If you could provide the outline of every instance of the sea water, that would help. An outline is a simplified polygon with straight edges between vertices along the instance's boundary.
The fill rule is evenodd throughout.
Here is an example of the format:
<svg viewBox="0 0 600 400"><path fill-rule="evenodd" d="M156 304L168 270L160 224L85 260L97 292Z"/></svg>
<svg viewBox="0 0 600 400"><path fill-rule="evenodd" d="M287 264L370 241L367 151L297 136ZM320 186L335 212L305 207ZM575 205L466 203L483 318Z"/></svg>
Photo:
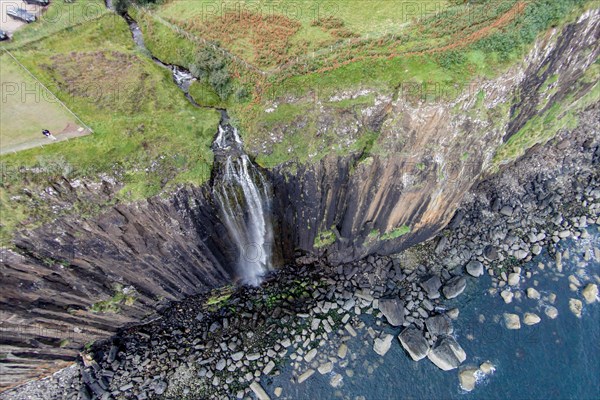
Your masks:
<svg viewBox="0 0 600 400"><path fill-rule="evenodd" d="M564 276L557 277L555 258L543 252L523 268L539 272L521 285L522 298L507 305L498 294L492 295L487 291L491 286L491 277L470 278L467 290L453 302L447 302L450 307L457 306L460 310L459 318L454 322L455 336L466 352L467 360L462 364L478 366L488 360L495 366L495 373L479 379L474 391L466 392L459 387L458 370L443 372L426 359L416 362L412 361L395 337L389 352L382 358L372 350L372 340L365 341L364 334L347 342L351 361L343 368L336 363L331 373L322 376L317 372L302 384L292 383L292 369L289 364L282 366L282 374L263 384L270 393L277 386L284 388L282 398L298 399L421 399L600 399L600 306L598 302L588 305L581 294L581 287L577 293L570 290L568 276L585 267L588 280L599 284L595 280L600 273L600 259L582 260L584 249L600 248L600 235L595 227L589 239L571 240L560 244L560 252L569 249L570 258L562 261ZM521 318L521 330L507 330L503 323L502 313L517 313ZM554 305L558 310L558 317L553 320L545 315L544 306L549 303L547 296L551 293L557 294ZM578 318L569 310L569 298L581 299L584 305L582 318ZM534 312L543 319L539 324L531 326L523 324L523 312ZM528 299L524 293L527 287L535 287L546 301ZM334 389L328 381L337 372L343 376L342 384ZM374 324L374 318L366 314L359 317L368 324ZM397 336L400 330L387 327L383 329ZM544 264L544 271L537 268L540 262ZM538 280L538 286L533 286L533 280Z"/></svg>

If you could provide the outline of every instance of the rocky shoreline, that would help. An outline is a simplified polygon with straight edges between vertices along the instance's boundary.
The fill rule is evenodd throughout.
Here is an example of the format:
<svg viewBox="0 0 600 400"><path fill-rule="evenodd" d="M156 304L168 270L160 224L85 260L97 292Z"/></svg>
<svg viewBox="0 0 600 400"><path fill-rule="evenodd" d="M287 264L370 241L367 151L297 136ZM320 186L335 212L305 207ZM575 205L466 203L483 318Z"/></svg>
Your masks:
<svg viewBox="0 0 600 400"><path fill-rule="evenodd" d="M402 346L413 360L427 358L441 370L459 369L459 380L463 390L473 390L478 374L492 374L493 364L461 365L468 357L453 335L453 320L460 318L458 309L446 307L447 300L458 296L479 277L488 274L492 281L489 294L502 297L506 304L517 303L523 298L538 300L545 316L530 310L523 313L505 312L501 322L508 330L558 317L551 295L541 294L535 277L550 274L556 279L568 279L574 296L569 301L572 312L580 318L583 306L597 301L600 278L587 273L584 261L577 273L565 276L560 263L569 256L558 246L562 241L585 239L600 223L600 137L596 123L600 110L596 106L581 114L579 127L573 131L561 133L547 145L536 148L514 165L481 184L470 193L448 227L434 240L392 257L370 256L358 262L335 266L307 255L297 258L297 265L289 266L268 277L261 287L226 288L175 303L151 323L122 330L115 338L97 344L82 354L81 362L46 380L31 383L0 395L2 399L49 398L74 399L129 399L270 398L287 395L278 387L268 394L266 386L288 363L293 367L293 380L301 385L315 374L330 375L330 386L342 386L344 375L332 369L343 369L349 378L354 373L351 367L361 355L349 350L349 342L356 338L364 341L365 349L383 357L392 346ZM552 269L542 264L535 270L522 267L544 251L554 258ZM600 260L600 248L585 252L584 260ZM384 362L380 362L362 364L371 372ZM367 324L365 314L372 317Z"/></svg>

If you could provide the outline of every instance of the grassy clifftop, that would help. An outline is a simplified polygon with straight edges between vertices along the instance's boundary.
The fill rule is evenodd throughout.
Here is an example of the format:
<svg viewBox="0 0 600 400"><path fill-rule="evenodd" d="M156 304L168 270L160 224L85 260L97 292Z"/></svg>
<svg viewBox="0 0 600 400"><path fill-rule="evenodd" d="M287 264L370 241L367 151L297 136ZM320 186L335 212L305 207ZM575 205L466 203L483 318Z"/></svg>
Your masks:
<svg viewBox="0 0 600 400"><path fill-rule="evenodd" d="M316 107L321 107L341 92L368 89L391 96L410 86L417 89L416 98L433 95L438 101L452 99L476 78L491 78L525 56L536 38L550 27L560 25L594 4L583 0L547 0L525 1L512 0L444 1L439 2L427 1L406 2L398 1L284 1L275 3L267 1L226 1L222 2L173 0L130 9L141 23L148 46L160 57L193 70L201 67L202 61L197 55L204 48L215 46L229 74L228 89L221 104L226 105L238 119L245 140L256 147L269 140L272 133L307 115ZM271 147L256 154L265 166L276 165L293 158L306 161L309 154L323 154L344 144L333 138L321 146L317 126L309 121L301 131L287 135ZM340 102L335 103L339 113L355 111L354 104L339 110ZM199 103L207 99L206 91L199 91Z"/></svg>
<svg viewBox="0 0 600 400"><path fill-rule="evenodd" d="M95 132L88 136L3 156L0 160L3 168L0 192L1 226L2 236L5 240L15 227L32 223L56 216L48 203L22 195L25 188L34 193L62 175L72 179L88 177L93 180L105 175L119 178L125 185L118 196L122 201L149 197L180 183L191 182L199 185L209 179L213 157L210 147L220 117L217 111L194 108L174 84L169 71L158 66L135 48L126 23L121 17L111 13L104 13L97 18L56 32L50 24L47 29L54 33L42 39L28 40L46 27L32 25L25 28L38 29L36 34L24 30L18 34L8 51L91 128ZM50 116L38 115L41 124ZM29 125L31 121L19 121L25 128ZM21 85L21 91L32 89Z"/></svg>

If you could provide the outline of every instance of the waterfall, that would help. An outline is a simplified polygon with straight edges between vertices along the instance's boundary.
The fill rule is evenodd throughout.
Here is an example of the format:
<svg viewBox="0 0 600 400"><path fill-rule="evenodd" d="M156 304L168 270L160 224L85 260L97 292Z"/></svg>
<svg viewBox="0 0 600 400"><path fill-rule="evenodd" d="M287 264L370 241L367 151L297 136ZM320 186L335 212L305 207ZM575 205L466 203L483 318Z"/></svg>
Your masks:
<svg viewBox="0 0 600 400"><path fill-rule="evenodd" d="M228 232L237 252L237 273L242 282L246 284L256 285L260 283L264 274L271 269L271 256L273 236L270 214L271 202L271 188L263 173L254 165L243 151L242 142L236 129L223 121L213 145L216 161L217 174L213 183L213 193L219 208L219 215Z"/></svg>

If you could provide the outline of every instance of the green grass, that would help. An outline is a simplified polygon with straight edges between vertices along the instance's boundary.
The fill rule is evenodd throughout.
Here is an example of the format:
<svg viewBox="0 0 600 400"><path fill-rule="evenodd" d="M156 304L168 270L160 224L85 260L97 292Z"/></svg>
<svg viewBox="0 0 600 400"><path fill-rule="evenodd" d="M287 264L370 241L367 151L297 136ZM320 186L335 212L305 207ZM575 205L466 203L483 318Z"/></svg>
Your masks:
<svg viewBox="0 0 600 400"><path fill-rule="evenodd" d="M391 231L387 232L382 235L381 236L381 240L390 240L395 239L408 233L410 233L411 229L410 226L404 225L401 226L396 228Z"/></svg>
<svg viewBox="0 0 600 400"><path fill-rule="evenodd" d="M332 230L320 231L318 233L314 240L313 244L314 248L319 249L332 245L336 241L336 237L332 227Z"/></svg>
<svg viewBox="0 0 600 400"><path fill-rule="evenodd" d="M149 197L183 183L203 184L210 177L213 155L210 148L220 117L217 111L194 108L174 84L168 70L161 68L136 50L125 21L110 14L97 20L13 50L12 54L94 130L93 135L0 157L3 169L14 171L25 168L42 167L42 172L35 174L35 182L25 182L23 173L3 173L0 194L2 213L1 239L6 241L14 229L22 222L29 224L54 216L40 204L33 207L21 197L23 187L34 191L40 190L49 179L55 179L67 170L70 178L85 177L93 178L102 174L117 175L126 184L119 197L126 201ZM49 170L48 165L59 167Z"/></svg>
<svg viewBox="0 0 600 400"><path fill-rule="evenodd" d="M114 289L114 293L113 297L103 301L97 302L92 305L89 310L94 313L120 313L122 305L131 306L135 303L136 298L135 296L135 292L127 288L123 288L122 284L116 284Z"/></svg>
<svg viewBox="0 0 600 400"><path fill-rule="evenodd" d="M189 93L196 103L202 106L209 107L224 107L224 103L219 96L210 85L206 82L194 81L189 89Z"/></svg>
<svg viewBox="0 0 600 400"><path fill-rule="evenodd" d="M205 302L205 306L208 310L212 311L216 311L224 306L233 294L234 292L234 287L230 285L231 286L225 286L211 291L210 295Z"/></svg>
<svg viewBox="0 0 600 400"><path fill-rule="evenodd" d="M195 59L195 56L198 46L168 27L155 21L149 13L140 12L135 8L130 8L129 12L133 18L137 21L144 36L144 42L149 51L156 57L167 63L182 66L189 69ZM188 2L191 4L195 2Z"/></svg>
<svg viewBox="0 0 600 400"><path fill-rule="evenodd" d="M4 153L39 146L55 143L40 134L43 129L49 129L57 139L63 139L68 132L78 134L79 123L74 116L67 111L56 99L51 93L32 77L7 54L2 54L0 58L0 82L3 94L0 101L2 106L0 110L0 152Z"/></svg>

